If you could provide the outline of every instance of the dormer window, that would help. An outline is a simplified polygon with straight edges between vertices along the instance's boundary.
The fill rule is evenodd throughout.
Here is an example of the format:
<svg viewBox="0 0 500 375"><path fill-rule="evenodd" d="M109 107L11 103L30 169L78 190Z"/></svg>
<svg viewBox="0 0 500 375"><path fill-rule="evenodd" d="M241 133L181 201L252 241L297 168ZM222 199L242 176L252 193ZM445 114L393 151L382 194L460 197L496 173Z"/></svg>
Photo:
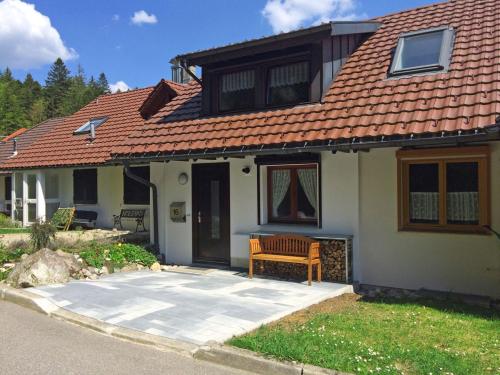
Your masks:
<svg viewBox="0 0 500 375"><path fill-rule="evenodd" d="M427 72L444 71L448 69L450 63L454 34L452 29L448 28L434 28L420 31L402 34L399 39L390 72L391 75L406 75Z"/></svg>
<svg viewBox="0 0 500 375"><path fill-rule="evenodd" d="M75 129L74 134L81 134L90 133L92 125L93 125L95 129L104 123L108 118L109 117L98 117L100 118L95 118L91 119L76 130Z"/></svg>
<svg viewBox="0 0 500 375"><path fill-rule="evenodd" d="M274 106L301 103L309 101L310 84L309 83L309 62L305 61L275 67L271 67L268 72L267 95L267 105Z"/></svg>
<svg viewBox="0 0 500 375"><path fill-rule="evenodd" d="M220 77L219 110L221 112L225 112L253 108L255 105L255 70L245 70L221 75Z"/></svg>

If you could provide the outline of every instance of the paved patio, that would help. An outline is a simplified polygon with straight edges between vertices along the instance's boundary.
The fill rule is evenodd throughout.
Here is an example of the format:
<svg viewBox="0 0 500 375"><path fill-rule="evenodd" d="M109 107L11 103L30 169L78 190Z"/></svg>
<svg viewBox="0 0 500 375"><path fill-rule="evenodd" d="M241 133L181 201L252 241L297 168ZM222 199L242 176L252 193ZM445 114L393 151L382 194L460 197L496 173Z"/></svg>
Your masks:
<svg viewBox="0 0 500 375"><path fill-rule="evenodd" d="M240 335L255 329L264 324L321 301L352 291L352 286L325 282L308 287L305 283L297 283L258 278L250 280L243 274L231 271L214 270L205 274L170 272L162 272L156 273L148 271L114 274L95 281L73 281L64 285L55 285L29 289L31 291L47 298L55 304L68 310L113 324L154 334L197 344L203 344L212 340L222 343L235 335Z"/></svg>

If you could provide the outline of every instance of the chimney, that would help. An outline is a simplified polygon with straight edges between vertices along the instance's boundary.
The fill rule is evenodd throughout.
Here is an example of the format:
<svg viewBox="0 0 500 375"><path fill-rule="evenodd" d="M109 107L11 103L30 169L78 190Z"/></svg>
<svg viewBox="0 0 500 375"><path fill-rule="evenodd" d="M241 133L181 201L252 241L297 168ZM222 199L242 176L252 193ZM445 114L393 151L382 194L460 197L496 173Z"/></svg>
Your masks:
<svg viewBox="0 0 500 375"><path fill-rule="evenodd" d="M94 121L90 121L90 141L93 142L91 141L95 140L96 136L95 130L95 126L93 122Z"/></svg>
<svg viewBox="0 0 500 375"><path fill-rule="evenodd" d="M193 78L181 65L179 60L173 60L171 61L172 65L171 67L172 75L172 81L179 83L185 84L190 82ZM188 68L191 73L195 75L196 73L196 67L194 66L189 66Z"/></svg>
<svg viewBox="0 0 500 375"><path fill-rule="evenodd" d="M17 155L18 151L17 153L17 137L15 138L13 138L13 152L12 156L13 156Z"/></svg>

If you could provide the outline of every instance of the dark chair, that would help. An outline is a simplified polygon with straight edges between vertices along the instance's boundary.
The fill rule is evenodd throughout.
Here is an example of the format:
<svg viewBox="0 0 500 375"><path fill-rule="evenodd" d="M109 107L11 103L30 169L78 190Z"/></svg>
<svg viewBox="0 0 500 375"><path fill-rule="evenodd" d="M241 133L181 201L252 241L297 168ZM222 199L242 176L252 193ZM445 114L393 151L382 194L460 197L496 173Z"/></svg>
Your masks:
<svg viewBox="0 0 500 375"><path fill-rule="evenodd" d="M76 210L75 213L72 224L75 226L81 226L87 228L95 228L96 226L96 222L98 215L98 213L94 211L78 210Z"/></svg>

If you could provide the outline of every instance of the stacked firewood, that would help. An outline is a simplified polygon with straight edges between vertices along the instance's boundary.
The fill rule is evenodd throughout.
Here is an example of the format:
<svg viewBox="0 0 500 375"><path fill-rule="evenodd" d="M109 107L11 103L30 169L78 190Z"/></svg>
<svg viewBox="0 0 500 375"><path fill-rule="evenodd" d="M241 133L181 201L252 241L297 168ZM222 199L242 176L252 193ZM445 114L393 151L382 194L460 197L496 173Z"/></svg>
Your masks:
<svg viewBox="0 0 500 375"><path fill-rule="evenodd" d="M327 281L346 282L346 242L339 240L329 240L327 241L321 241L321 252L322 274L322 280ZM307 279L307 266L300 264L265 261L266 262L254 261L254 273L274 277L281 279L302 281ZM313 266L313 280L316 280L316 268Z"/></svg>

